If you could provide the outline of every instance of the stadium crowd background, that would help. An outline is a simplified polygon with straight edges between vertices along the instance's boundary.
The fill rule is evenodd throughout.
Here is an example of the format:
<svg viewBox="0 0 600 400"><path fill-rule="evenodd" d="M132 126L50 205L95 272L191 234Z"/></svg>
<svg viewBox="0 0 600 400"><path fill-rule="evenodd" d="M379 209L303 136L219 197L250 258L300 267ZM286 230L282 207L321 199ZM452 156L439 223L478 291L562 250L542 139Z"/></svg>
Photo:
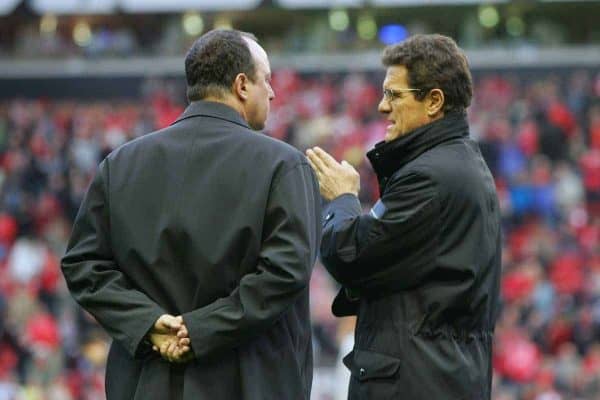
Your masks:
<svg viewBox="0 0 600 400"><path fill-rule="evenodd" d="M502 310L496 326L494 400L535 400L600 399L600 66L581 62L578 68L553 67L474 70L475 96L469 115L472 137L477 140L495 178L502 209L504 234L502 292ZM104 367L109 338L90 316L80 310L67 293L59 265L78 206L99 161L118 145L171 123L186 107L183 77L146 77L141 70L142 83L138 86L122 81L89 85L63 79L44 87L53 78L10 81L0 76L0 400L104 400ZM303 149L317 144L360 169L362 180L360 197L366 211L378 196L377 182L363 154L384 137L386 122L375 110L381 95L382 70L349 68L352 72L314 69L310 72L288 66L274 69L273 86L276 94L265 133ZM140 24L127 15L94 16L87 37L88 43L77 42L77 17L36 16L23 3L8 17L0 17L0 71L5 60L46 58L124 56L143 53L179 56L177 67L182 69L181 53L193 37L179 25L188 17L188 28L199 28L189 23L190 14L166 16L164 24L157 15L140 15ZM506 26L484 26L481 17L486 7L447 6L445 13L464 16L464 22L451 29L428 10L407 9L370 9L373 17L390 12L400 18L419 17L401 34L435 30L454 35L462 46L575 46L598 42L600 35L592 20L600 1L564 5L562 26L554 4L546 5L540 21L534 19L536 9L522 2L500 10ZM268 51L317 51L381 49L377 37L364 39L360 27L340 29L344 10L302 12L298 21L274 18L270 10L246 14L256 25L245 26L243 16L212 14L202 23L232 23L238 28L256 32ZM347 346L353 320L333 318L329 308L337 287L320 264L316 264L311 282L311 301L315 349L314 400L338 400L345 384L338 363L339 349ZM262 38L260 29L276 29L270 24L290 24L290 30ZM359 21L365 13L350 11L350 19ZM517 15L523 26L512 20Z"/></svg>

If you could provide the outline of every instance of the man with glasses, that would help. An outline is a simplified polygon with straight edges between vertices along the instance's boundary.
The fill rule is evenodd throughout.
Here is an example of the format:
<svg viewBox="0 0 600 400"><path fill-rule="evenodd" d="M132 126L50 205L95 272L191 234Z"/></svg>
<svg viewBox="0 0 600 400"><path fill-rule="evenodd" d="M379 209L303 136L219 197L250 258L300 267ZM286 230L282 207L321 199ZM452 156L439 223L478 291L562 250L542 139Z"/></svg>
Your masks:
<svg viewBox="0 0 600 400"><path fill-rule="evenodd" d="M378 177L381 197L367 214L363 214L358 198L359 174L345 161L339 163L320 148L308 149L307 155L319 181L322 196L329 202L324 211L321 253L323 264L342 287L332 307L336 316L357 315L354 349L343 361L351 371L349 399L450 399L473 400L490 399L492 372L492 339L499 298L501 239L499 207L493 179L475 142L470 139L466 113L472 97L472 81L465 56L452 39L439 35L415 35L404 42L385 48L382 62L387 68L379 110L390 122L383 141L367 154Z"/></svg>

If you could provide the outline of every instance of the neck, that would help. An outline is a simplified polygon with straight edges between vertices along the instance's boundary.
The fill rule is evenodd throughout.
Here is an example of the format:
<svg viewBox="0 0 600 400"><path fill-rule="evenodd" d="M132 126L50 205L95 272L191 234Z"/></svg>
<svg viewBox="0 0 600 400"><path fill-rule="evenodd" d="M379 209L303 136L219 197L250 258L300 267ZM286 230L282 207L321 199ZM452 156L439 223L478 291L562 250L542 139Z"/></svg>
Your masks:
<svg viewBox="0 0 600 400"><path fill-rule="evenodd" d="M375 145L375 148L367 153L367 156L371 162L379 178L389 178L393 173L406 164L428 150L443 143L460 138L467 137L469 133L468 123L464 112L454 112L445 114L444 118L438 118L431 122L417 128L408 134L389 142L381 142Z"/></svg>
<svg viewBox="0 0 600 400"><path fill-rule="evenodd" d="M246 122L247 120L246 113L244 108L242 104L231 96L215 97L217 96L208 96L204 98L203 97L202 101L217 102L228 106L232 108L238 112Z"/></svg>

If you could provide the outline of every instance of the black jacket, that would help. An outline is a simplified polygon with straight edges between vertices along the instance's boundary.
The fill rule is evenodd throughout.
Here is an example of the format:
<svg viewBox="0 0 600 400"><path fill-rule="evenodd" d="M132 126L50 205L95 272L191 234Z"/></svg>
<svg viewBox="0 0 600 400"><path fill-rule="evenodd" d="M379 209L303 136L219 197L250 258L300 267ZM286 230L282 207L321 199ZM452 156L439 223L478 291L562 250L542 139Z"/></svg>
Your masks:
<svg viewBox="0 0 600 400"><path fill-rule="evenodd" d="M334 315L358 315L354 350L343 360L352 371L349 399L448 399L481 400L490 398L492 371L492 337L499 298L501 239L499 208L493 179L475 143L468 138L468 126L464 114L451 114L393 141L379 144L367 154L379 178L381 197L368 214L363 215L358 199L352 195L344 195L332 201L324 211L324 226L321 252L324 265L343 286L333 305Z"/></svg>
<svg viewBox="0 0 600 400"><path fill-rule="evenodd" d="M128 143L113 152L102 162L81 206L62 266L70 291L78 303L93 315L114 339L107 361L106 388L108 400L223 399L309 399L312 376L312 356L309 311L308 285L320 237L320 201L318 185L304 156L289 145L252 131L237 112L220 103L194 102L172 126ZM143 338L162 313L182 314L190 333L191 343L196 359L182 366L170 364L152 351Z"/></svg>

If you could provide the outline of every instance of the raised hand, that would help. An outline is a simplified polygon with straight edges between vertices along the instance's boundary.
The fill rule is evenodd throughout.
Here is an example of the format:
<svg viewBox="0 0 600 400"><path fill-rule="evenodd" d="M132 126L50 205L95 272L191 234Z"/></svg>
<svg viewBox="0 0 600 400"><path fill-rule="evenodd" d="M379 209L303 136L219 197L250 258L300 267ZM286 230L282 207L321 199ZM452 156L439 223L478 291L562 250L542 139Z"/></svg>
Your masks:
<svg viewBox="0 0 600 400"><path fill-rule="evenodd" d="M357 196L360 189L360 175L350 164L345 161L339 163L330 155L319 147L315 147L306 151L307 158L316 175L319 182L321 195L328 201L348 192Z"/></svg>

